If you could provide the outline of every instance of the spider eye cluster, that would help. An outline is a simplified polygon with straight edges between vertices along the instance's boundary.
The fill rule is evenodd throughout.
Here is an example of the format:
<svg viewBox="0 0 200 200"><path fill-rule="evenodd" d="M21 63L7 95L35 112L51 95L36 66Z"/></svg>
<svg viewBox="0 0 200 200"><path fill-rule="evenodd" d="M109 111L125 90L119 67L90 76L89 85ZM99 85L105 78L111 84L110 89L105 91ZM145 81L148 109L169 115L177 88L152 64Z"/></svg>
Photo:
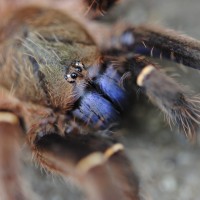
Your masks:
<svg viewBox="0 0 200 200"><path fill-rule="evenodd" d="M82 62L78 61L75 61L71 63L69 72L66 74L65 74L64 78L70 83L75 83L77 78L79 77L83 77L84 76L83 72L85 69L85 67Z"/></svg>

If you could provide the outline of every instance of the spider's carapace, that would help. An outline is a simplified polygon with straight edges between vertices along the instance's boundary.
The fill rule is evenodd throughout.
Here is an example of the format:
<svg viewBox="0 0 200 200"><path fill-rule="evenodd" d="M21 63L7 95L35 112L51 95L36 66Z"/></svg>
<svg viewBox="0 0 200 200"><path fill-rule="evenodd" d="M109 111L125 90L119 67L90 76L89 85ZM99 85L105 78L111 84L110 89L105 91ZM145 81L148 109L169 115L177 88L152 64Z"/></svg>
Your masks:
<svg viewBox="0 0 200 200"><path fill-rule="evenodd" d="M120 82L123 73L118 70L113 63L104 60L90 35L82 27L79 23L66 15L54 11L35 9L31 9L29 18L24 18L22 24L18 27L16 32L12 33L1 49L2 58L1 61L0 85L4 87L25 104L28 102L27 107L32 106L32 104L44 106L65 114L69 114L79 119L87 124L98 127L105 128L111 123L116 122L120 116L121 112L127 107L128 101L128 97L127 93ZM21 18L26 17L18 12Z"/></svg>

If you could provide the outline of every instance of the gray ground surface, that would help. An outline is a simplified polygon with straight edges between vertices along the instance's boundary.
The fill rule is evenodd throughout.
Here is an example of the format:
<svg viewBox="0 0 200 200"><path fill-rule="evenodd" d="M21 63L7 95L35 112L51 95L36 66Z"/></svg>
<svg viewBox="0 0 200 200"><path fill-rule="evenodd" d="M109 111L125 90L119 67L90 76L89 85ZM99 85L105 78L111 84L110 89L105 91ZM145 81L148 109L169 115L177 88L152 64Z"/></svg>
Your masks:
<svg viewBox="0 0 200 200"><path fill-rule="evenodd" d="M135 108L133 114L132 123L127 123L129 128L124 142L127 146L128 153L131 159L140 179L141 195L145 200L200 200L200 141L195 145L190 144L175 130L171 131L163 120L164 118L161 113L148 102L143 103L139 103ZM200 0L135 0L135 5L131 10L133 11L128 14L127 19L133 23L145 22L152 23L175 29L194 37L200 40ZM32 166L30 168L30 163L26 161L24 171L27 178L31 182L33 189L45 199L52 200L79 200L80 196L76 189L70 184L65 185L63 180L51 176L41 172L39 168ZM200 92L199 80L200 74L193 70L186 70L179 67L180 73L186 78L183 80L178 80L190 85L196 92ZM175 67L170 62L164 64L173 68Z"/></svg>

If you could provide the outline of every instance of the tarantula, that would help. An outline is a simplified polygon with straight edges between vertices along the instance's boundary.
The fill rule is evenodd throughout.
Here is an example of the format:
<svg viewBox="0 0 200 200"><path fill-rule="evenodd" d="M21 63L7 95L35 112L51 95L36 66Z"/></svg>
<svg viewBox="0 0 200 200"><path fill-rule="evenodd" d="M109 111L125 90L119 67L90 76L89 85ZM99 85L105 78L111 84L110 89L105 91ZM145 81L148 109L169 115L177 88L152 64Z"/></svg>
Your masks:
<svg viewBox="0 0 200 200"><path fill-rule="evenodd" d="M18 145L21 138L25 139L30 147L36 161L44 168L65 177L69 176L86 191L88 198L94 200L139 200L138 181L124 152L124 148L115 135L116 125L120 119L128 110L131 104L132 93L138 89L163 111L170 121L181 129L190 140L194 140L200 121L199 98L186 94L182 88L172 79L165 75L148 57L166 58L196 69L200 69L200 41L178 34L173 31L145 25L138 26L128 25L106 25L99 16L107 11L115 4L117 0L108 1L104 0L100 1L83 0L74 2L65 0L61 1L42 0L16 1L0 0L0 14L1 18L0 31L0 130L1 137L0 144L0 173L0 195L2 200L15 200L31 199L24 191L19 174L19 161L20 155ZM99 21L95 21L98 17Z"/></svg>

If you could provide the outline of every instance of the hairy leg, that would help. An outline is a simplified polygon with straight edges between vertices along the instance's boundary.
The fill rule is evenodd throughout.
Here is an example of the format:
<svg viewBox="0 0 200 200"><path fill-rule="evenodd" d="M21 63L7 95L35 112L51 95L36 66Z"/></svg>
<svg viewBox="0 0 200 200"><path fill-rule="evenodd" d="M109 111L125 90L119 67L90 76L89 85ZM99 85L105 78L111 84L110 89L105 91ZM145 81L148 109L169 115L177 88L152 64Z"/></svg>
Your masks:
<svg viewBox="0 0 200 200"><path fill-rule="evenodd" d="M122 82L126 82L126 78L131 77L133 80L130 87L134 87L137 91L139 88L141 92L148 96L149 99L165 113L170 125L172 124L177 126L190 140L195 140L195 134L199 128L200 120L200 101L198 96L194 96L183 89L175 80L171 78L166 75L161 71L159 66L143 56L137 55L133 56L127 56L125 60L123 56L122 58L121 65L130 69L130 73L123 78Z"/></svg>
<svg viewBox="0 0 200 200"><path fill-rule="evenodd" d="M114 33L109 41L111 41L110 44L105 44L105 50L102 51L107 55L109 54L113 55L114 54L127 54L134 53L148 56L153 57L157 57L161 59L164 58L170 59L172 61L183 64L185 65L200 70L200 41L181 34L171 30L157 27L148 25L142 25L140 26L122 28L118 27Z"/></svg>
<svg viewBox="0 0 200 200"><path fill-rule="evenodd" d="M0 196L2 200L21 200L30 199L25 194L20 175L19 163L20 159L19 146L19 138L22 131L21 127L20 126L18 118L16 115L9 112L0 112L0 138L1 136L0 145Z"/></svg>
<svg viewBox="0 0 200 200"><path fill-rule="evenodd" d="M55 132L48 132L36 134L33 129L29 136L28 141L31 146L37 162L41 164L41 166L52 172L55 172L64 177L72 177L75 182L86 191L89 199L102 200L118 199L131 200L138 200L138 186L137 179L131 168L130 163L123 151L123 145L107 136L100 136L100 134L90 134L86 135L76 134L69 134L62 136Z"/></svg>

